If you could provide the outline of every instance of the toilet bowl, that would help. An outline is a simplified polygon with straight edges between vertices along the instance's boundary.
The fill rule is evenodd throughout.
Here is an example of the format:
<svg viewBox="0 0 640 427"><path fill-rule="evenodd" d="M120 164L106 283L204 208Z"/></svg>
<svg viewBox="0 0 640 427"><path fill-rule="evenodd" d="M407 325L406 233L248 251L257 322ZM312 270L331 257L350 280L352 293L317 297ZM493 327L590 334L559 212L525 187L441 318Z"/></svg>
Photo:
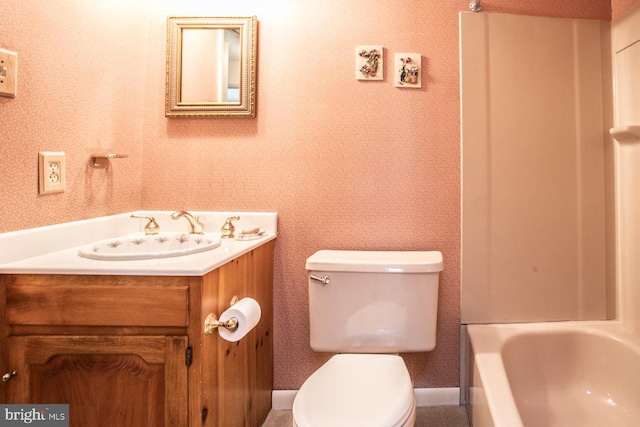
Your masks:
<svg viewBox="0 0 640 427"><path fill-rule="evenodd" d="M294 426L299 427L410 427L414 425L416 409L415 398L411 380L403 359L396 355L372 354L340 354L332 357L306 380L296 396L293 407Z"/></svg>
<svg viewBox="0 0 640 427"><path fill-rule="evenodd" d="M416 415L416 403L411 379L405 363L398 353L431 351L435 347L439 272L443 269L442 254L436 251L349 251L321 250L307 259L309 298L310 344L314 351L339 353L332 357L306 380L295 397L293 405L293 425L299 427L414 427Z"/></svg>

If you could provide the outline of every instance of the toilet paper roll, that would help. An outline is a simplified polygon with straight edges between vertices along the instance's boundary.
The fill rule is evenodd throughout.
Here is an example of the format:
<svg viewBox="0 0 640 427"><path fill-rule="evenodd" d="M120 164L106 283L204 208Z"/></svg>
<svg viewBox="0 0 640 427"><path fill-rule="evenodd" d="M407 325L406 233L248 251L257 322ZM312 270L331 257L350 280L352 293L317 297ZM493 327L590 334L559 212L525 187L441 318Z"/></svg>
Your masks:
<svg viewBox="0 0 640 427"><path fill-rule="evenodd" d="M233 317L238 321L237 328L233 331L220 327L218 330L220 337L228 341L233 342L239 341L243 337L256 326L261 317L261 309L259 304L256 300L247 297L239 301L220 315L220 321L225 322Z"/></svg>

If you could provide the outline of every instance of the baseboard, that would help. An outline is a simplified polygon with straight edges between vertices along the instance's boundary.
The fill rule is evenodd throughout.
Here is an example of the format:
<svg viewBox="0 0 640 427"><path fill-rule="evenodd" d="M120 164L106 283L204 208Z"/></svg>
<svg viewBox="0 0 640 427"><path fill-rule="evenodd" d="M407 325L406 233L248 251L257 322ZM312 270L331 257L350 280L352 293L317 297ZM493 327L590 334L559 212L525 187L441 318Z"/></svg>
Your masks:
<svg viewBox="0 0 640 427"><path fill-rule="evenodd" d="M293 402L298 390L272 390L272 409L277 410L292 410Z"/></svg>
<svg viewBox="0 0 640 427"><path fill-rule="evenodd" d="M447 387L445 388L418 388L414 389L416 397L416 403L418 407L460 405L460 387ZM294 399L298 390L273 390L272 395L272 409L277 410L291 410L292 408Z"/></svg>
<svg viewBox="0 0 640 427"><path fill-rule="evenodd" d="M460 387L447 387L445 388L418 388L414 389L416 396L416 403L418 407L437 406L460 405Z"/></svg>

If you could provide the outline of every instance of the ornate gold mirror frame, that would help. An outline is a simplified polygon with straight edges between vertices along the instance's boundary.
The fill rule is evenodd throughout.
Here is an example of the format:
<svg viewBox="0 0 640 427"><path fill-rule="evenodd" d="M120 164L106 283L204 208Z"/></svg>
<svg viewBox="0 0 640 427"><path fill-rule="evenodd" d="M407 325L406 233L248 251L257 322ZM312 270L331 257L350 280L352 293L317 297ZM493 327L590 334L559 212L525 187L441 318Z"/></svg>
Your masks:
<svg viewBox="0 0 640 427"><path fill-rule="evenodd" d="M168 17L167 26L166 117L219 117L224 116L247 117L255 117L256 77L257 21L255 16L249 17Z"/></svg>

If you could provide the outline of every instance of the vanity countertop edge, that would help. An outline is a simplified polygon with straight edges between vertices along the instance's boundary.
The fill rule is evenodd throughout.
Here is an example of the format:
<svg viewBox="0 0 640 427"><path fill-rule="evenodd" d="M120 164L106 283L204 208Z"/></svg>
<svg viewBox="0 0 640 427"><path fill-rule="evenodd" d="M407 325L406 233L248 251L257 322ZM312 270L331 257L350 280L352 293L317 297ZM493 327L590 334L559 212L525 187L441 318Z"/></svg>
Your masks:
<svg viewBox="0 0 640 427"><path fill-rule="evenodd" d="M78 256L78 249L82 246L98 240L106 239L141 230L143 223L130 218L131 213L121 214L0 234L0 274L59 274L104 275L187 276L202 276L276 238L277 234L277 214L273 212L194 212L192 213L199 216L209 231L217 232L227 216L239 215L241 220L236 223L237 230L242 230L242 226L257 226L266 232L263 238L252 240L223 239L220 246L208 251L182 256L142 260L109 261L88 259ZM136 211L154 216L166 231L181 231L185 224L181 221L173 221L169 219L171 211Z"/></svg>

